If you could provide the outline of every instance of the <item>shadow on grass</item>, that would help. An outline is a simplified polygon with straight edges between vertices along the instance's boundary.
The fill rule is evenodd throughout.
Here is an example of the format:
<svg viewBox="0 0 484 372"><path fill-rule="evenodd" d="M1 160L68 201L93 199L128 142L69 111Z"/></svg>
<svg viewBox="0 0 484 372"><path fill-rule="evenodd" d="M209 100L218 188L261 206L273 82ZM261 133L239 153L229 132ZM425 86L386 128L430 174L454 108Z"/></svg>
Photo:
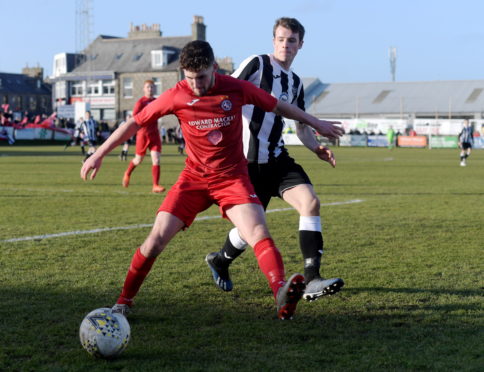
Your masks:
<svg viewBox="0 0 484 372"><path fill-rule="evenodd" d="M413 370L418 369L461 370L477 368L482 357L478 351L483 330L470 323L463 323L460 314L447 314L444 318L438 313L451 309L476 310L473 305L455 303L447 305L424 305L417 314L404 307L382 306L378 309L358 309L333 306L327 311L311 304L300 303L296 320L283 322L276 319L274 304L261 295L254 299L236 294L224 295L209 289L207 284L190 290L185 294L162 292L157 296L143 296L130 319L132 338L127 350L119 360L109 361L91 359L81 348L78 337L78 328L83 317L92 309L111 305L111 295L72 289L68 292L42 288L0 288L2 295L1 318L0 364L7 370L232 370L334 370ZM371 288L347 290L350 297L344 300L350 302L352 293L371 292L375 294L396 293L410 294L427 292L435 294L434 290ZM479 291L442 291L442 293L464 296L476 295Z"/></svg>

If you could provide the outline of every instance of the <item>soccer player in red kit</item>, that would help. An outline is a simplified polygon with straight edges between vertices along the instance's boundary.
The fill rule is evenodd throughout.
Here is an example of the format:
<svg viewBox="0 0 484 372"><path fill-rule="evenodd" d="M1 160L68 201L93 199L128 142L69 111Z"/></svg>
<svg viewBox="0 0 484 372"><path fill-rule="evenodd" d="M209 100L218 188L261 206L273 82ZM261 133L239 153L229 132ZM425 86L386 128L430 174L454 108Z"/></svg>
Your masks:
<svg viewBox="0 0 484 372"><path fill-rule="evenodd" d="M159 185L160 171L160 157L162 147L157 118L155 118L140 129L136 135L136 150L134 159L130 161L127 169L124 174L122 185L125 187L129 187L130 177L134 170L143 160L147 150L149 149L150 151L152 162L152 179L153 183L152 192L159 193L166 191L164 187ZM153 80L146 80L143 87L144 95L136 103L133 110L133 115L135 115L142 111L146 106L155 100L154 93L155 86Z"/></svg>
<svg viewBox="0 0 484 372"><path fill-rule="evenodd" d="M118 128L81 168L81 178L86 180L92 169L91 180L97 175L105 155L136 132L138 128L163 115L174 114L180 121L186 143L187 157L184 168L174 186L170 189L158 211L153 228L144 242L135 252L120 295L112 311L128 313L135 297L152 266L156 258L179 231L190 226L197 214L214 204L218 205L223 216L231 221L253 248L260 268L266 277L276 300L278 318L291 320L305 287L302 274L294 274L286 281L282 258L268 232L263 209L248 177L247 162L243 153L242 136L242 105L251 103L267 111L273 111L307 124L331 137L338 138L344 131L332 123L319 120L296 107L277 99L250 83L216 73L217 66L210 45L204 41L192 41L183 48L180 57L180 64L185 76L177 85L161 94L156 100L124 125Z"/></svg>

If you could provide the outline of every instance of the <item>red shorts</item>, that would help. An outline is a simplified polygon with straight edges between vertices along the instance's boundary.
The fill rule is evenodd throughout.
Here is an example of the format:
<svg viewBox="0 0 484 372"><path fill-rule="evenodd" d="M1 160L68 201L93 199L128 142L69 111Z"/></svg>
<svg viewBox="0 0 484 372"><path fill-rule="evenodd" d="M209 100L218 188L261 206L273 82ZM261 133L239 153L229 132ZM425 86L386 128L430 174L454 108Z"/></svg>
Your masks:
<svg viewBox="0 0 484 372"><path fill-rule="evenodd" d="M158 211L162 211L167 212L177 217L183 221L187 227L191 225L197 214L207 209L213 204L217 204L223 217L227 218L225 211L231 206L250 203L257 204L261 204L250 181L247 171L237 172L233 172L207 177L186 167L181 173L176 183L171 187Z"/></svg>
<svg viewBox="0 0 484 372"><path fill-rule="evenodd" d="M145 156L147 149L151 151L161 152L162 146L160 137L159 132L153 133L143 133L138 132L136 136L136 154L140 156Z"/></svg>

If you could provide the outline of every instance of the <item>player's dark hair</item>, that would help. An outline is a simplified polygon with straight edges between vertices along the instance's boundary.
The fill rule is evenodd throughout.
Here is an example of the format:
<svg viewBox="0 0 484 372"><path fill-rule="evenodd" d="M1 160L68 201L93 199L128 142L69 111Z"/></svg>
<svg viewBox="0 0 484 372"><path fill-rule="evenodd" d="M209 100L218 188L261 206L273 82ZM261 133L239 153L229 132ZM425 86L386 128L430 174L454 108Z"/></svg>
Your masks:
<svg viewBox="0 0 484 372"><path fill-rule="evenodd" d="M193 72L198 72L206 69L212 66L215 60L213 50L208 42L199 40L195 40L190 42L185 45L181 52L180 57L180 65L182 69L187 70Z"/></svg>
<svg viewBox="0 0 484 372"><path fill-rule="evenodd" d="M290 29L292 32L300 34L299 35L299 41L303 41L305 33L305 29L303 25L296 19L294 18L282 17L278 19L277 19L273 28L273 35L275 38L275 33L278 26L282 26L282 27Z"/></svg>

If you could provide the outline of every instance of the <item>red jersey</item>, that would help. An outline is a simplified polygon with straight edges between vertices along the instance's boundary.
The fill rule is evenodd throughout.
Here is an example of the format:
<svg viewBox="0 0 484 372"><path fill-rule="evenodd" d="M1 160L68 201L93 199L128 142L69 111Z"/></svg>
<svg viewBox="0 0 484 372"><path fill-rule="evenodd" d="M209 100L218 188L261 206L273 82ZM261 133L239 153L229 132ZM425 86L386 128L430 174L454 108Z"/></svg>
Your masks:
<svg viewBox="0 0 484 372"><path fill-rule="evenodd" d="M186 144L186 149L188 157L186 164L196 170L209 174L232 169L246 161L243 151L242 132L242 106L246 104L253 104L266 111L272 111L277 103L277 99L251 83L224 75L216 74L214 86L203 96L196 96L185 80L179 82L172 88L160 95L155 101L134 117L137 124L143 127L162 116L170 114L176 115L180 122Z"/></svg>
<svg viewBox="0 0 484 372"><path fill-rule="evenodd" d="M149 136L151 135L155 136L159 136L158 123L158 117L148 123L144 126L138 131L138 135L145 135ZM136 102L133 111L133 116L137 114L143 110L146 106L155 100L155 96L150 98L143 96Z"/></svg>

